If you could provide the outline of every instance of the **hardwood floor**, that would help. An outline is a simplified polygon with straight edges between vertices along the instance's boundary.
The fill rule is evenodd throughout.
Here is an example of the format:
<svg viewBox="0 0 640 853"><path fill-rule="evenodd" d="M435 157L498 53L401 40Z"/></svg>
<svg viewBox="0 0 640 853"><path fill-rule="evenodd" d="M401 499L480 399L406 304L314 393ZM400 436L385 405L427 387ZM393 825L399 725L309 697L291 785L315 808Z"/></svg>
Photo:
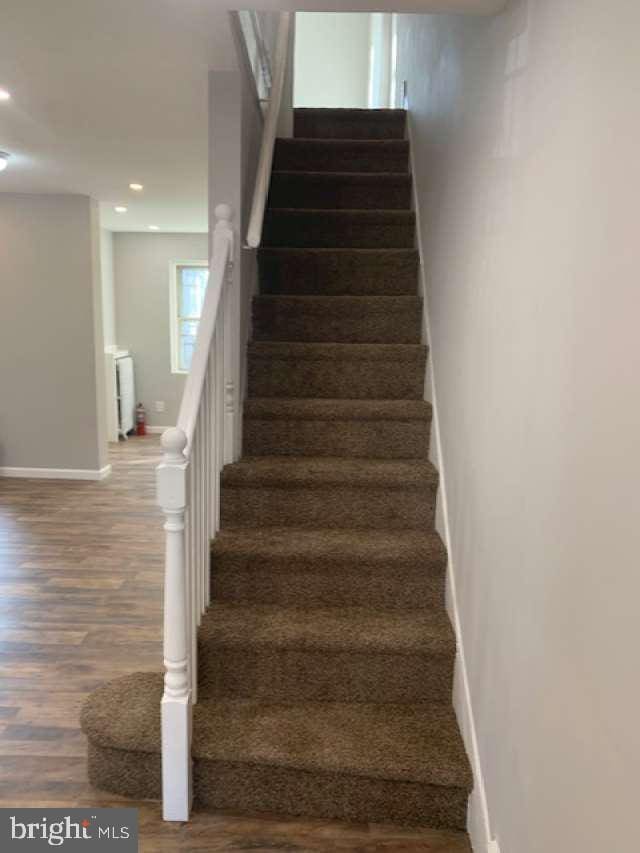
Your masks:
<svg viewBox="0 0 640 853"><path fill-rule="evenodd" d="M88 692L109 678L135 670L161 670L161 620L163 553L162 521L154 503L154 467L159 459L159 437L153 436L123 442L112 450L113 475L105 482L0 479L0 806L111 806L123 799L90 788L86 776L86 744L78 725L80 707ZM405 830L376 825L351 826L329 822L197 813L186 826L163 823L158 802L130 803L140 809L141 851L322 851L466 853L470 850L466 836L457 833Z"/></svg>

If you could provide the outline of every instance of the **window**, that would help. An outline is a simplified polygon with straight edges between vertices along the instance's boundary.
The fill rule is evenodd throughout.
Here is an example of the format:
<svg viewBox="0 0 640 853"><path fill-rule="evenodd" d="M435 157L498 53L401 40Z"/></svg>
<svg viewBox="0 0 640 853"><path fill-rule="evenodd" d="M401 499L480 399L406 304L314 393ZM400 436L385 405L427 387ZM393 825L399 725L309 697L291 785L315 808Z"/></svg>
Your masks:
<svg viewBox="0 0 640 853"><path fill-rule="evenodd" d="M203 306L209 275L208 263L204 261L175 262L171 266L171 349L172 373L188 373L190 369L196 340L198 326Z"/></svg>

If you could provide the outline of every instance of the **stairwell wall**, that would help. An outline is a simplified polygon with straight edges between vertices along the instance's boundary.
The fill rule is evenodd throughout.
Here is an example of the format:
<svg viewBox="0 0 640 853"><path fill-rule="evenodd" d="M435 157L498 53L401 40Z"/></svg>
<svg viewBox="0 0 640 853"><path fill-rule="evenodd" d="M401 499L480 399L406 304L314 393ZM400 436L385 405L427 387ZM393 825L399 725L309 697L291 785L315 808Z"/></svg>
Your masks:
<svg viewBox="0 0 640 853"><path fill-rule="evenodd" d="M640 593L638 504L640 409L636 386L640 341L635 328L640 306L636 228L640 178L636 155L640 132L640 115L631 105L631 82L640 77L637 43L640 8L630 0L616 4L615 14L594 0L518 0L493 19L401 15L398 20L398 87L407 82L430 329L430 341L454 594L452 613L457 618L471 708L460 690L456 699L471 754L474 739L488 806L488 826L471 814L474 848L484 853L490 836L497 836L502 853L541 853L548 850L629 851L635 849L635 770L640 764L640 692L636 672L636 603Z"/></svg>

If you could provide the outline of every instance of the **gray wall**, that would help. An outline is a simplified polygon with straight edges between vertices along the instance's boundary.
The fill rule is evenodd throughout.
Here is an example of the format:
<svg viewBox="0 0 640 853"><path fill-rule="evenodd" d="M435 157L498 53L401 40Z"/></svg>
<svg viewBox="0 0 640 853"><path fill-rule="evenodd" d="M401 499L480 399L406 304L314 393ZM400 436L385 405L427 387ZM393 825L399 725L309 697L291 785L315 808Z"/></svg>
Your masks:
<svg viewBox="0 0 640 853"><path fill-rule="evenodd" d="M104 343L105 347L117 345L117 338L115 324L115 304L113 258L113 233L106 229L100 229L100 263Z"/></svg>
<svg viewBox="0 0 640 853"><path fill-rule="evenodd" d="M106 446L103 433L104 367L95 354L102 351L102 323L99 288L97 214L96 206L88 197L68 195L28 195L0 193L0 467L54 468L96 470L106 465Z"/></svg>
<svg viewBox="0 0 640 853"><path fill-rule="evenodd" d="M168 426L176 423L186 376L171 373L170 312L170 263L184 260L208 260L208 234L152 234L128 233L113 233L113 248L117 341L119 346L130 350L134 356L136 394L147 410L148 423L152 426ZM164 400L167 408L162 414L154 411L154 402Z"/></svg>
<svg viewBox="0 0 640 853"><path fill-rule="evenodd" d="M492 833L498 837L502 853L630 853L638 848L637 788L640 763L638 651L638 602L640 598L640 396L638 392L640 292L638 226L640 114L638 107L640 4L633 0L608 5L594 0L521 0L493 19L479 20L449 16L400 16L398 31L398 81L407 80L431 325L431 349L450 530L450 558ZM459 715L466 717L463 690L458 695ZM487 850L482 837L475 850Z"/></svg>

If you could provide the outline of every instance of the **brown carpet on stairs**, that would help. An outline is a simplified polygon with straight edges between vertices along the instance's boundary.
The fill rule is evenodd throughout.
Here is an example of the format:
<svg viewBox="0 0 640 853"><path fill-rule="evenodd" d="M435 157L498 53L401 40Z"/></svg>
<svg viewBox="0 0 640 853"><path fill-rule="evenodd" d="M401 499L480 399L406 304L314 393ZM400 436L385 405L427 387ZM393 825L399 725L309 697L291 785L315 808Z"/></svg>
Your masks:
<svg viewBox="0 0 640 853"><path fill-rule="evenodd" d="M243 460L225 468L222 480L222 530L212 549L212 603L199 628L199 702L194 711L194 795L203 808L463 828L472 777L451 704L455 640L444 606L446 552L433 527L438 475L427 459L432 408L423 399L427 349L420 341L422 307L417 294L417 265L404 111L296 110L294 139L277 141L263 246L258 255L261 293L254 301L254 339L249 348ZM99 787L138 797L160 795L159 710L162 682L160 674L136 674L110 683L94 693L83 710L83 727L88 736L90 779Z"/></svg>

